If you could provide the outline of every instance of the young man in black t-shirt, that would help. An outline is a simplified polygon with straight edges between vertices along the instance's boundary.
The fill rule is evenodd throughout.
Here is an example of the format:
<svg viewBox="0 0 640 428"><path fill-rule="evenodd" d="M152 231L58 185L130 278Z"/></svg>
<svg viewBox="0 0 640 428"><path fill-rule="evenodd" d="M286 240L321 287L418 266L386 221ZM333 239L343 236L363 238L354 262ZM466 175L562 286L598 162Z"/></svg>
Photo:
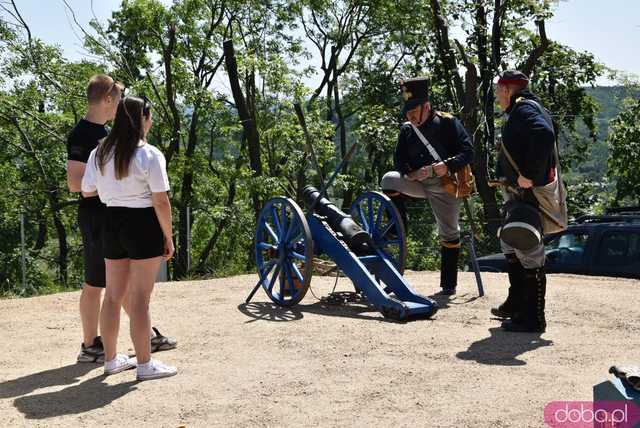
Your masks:
<svg viewBox="0 0 640 428"><path fill-rule="evenodd" d="M82 237L84 265L84 280L80 300L80 312L83 330L83 341L77 362L93 362L102 363L104 359L104 352L101 339L98 335L98 328L102 290L106 286L105 267L102 243L102 224L106 207L100 200L97 194L81 197L77 218ZM81 182L90 153L108 133L104 123L114 118L124 89L123 85L106 75L95 75L90 79L87 89L88 106L86 115L76 125L68 136L67 147L68 158L67 165L67 181L70 192L81 192ZM177 345L176 341L162 335L154 326L150 335L152 351L174 349Z"/></svg>

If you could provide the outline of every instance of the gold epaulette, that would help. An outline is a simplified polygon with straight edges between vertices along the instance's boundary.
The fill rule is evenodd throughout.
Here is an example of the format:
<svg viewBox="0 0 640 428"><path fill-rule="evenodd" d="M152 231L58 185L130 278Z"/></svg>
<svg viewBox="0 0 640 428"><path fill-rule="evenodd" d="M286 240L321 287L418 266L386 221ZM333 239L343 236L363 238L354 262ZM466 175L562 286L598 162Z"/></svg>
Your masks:
<svg viewBox="0 0 640 428"><path fill-rule="evenodd" d="M447 112L437 111L436 110L436 114L441 117L450 118L448 119L454 118L453 114Z"/></svg>

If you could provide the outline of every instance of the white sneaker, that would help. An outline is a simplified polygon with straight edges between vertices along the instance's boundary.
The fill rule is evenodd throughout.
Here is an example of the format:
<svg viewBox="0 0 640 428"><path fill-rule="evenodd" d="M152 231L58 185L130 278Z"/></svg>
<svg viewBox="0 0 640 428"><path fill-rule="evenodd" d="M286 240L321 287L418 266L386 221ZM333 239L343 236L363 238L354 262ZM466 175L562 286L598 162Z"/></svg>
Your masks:
<svg viewBox="0 0 640 428"><path fill-rule="evenodd" d="M148 363L142 364L137 364L137 375L136 377L138 381L156 379L173 376L177 374L177 370L176 367L170 366L163 363L157 360L151 359Z"/></svg>
<svg viewBox="0 0 640 428"><path fill-rule="evenodd" d="M126 355L122 354L116 354L115 358L109 361L105 361L104 370L104 374L107 375L115 374L121 372L125 370L131 369L136 367L136 362L135 358L131 358Z"/></svg>

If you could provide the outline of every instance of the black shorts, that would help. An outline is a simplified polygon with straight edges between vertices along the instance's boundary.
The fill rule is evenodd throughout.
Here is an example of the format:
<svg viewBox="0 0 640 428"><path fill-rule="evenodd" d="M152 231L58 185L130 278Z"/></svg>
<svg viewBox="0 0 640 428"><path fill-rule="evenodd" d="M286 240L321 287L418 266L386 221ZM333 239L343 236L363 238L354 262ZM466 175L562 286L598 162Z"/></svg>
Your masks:
<svg viewBox="0 0 640 428"><path fill-rule="evenodd" d="M107 206L103 234L104 257L108 259L147 259L164 255L164 236L153 207L145 208L111 207Z"/></svg>
<svg viewBox="0 0 640 428"><path fill-rule="evenodd" d="M104 288L106 284L105 273L105 268L102 236L106 207L97 197L85 198L81 199L79 207L77 220L80 228L83 246L84 272L84 282L90 286Z"/></svg>

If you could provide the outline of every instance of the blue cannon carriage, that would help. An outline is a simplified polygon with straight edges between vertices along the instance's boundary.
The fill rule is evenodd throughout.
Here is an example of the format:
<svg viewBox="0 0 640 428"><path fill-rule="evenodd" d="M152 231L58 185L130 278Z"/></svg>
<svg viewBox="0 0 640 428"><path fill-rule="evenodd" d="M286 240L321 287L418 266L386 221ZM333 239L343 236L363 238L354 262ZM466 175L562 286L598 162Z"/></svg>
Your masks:
<svg viewBox="0 0 640 428"><path fill-rule="evenodd" d="M356 291L361 292L371 304L387 318L402 320L415 317L428 318L436 312L438 307L435 301L416 292L403 277L407 249L405 232L399 213L389 198L382 193L373 191L363 193L352 204L349 215L341 211L319 191L308 185L303 192L307 213L292 199L285 197L276 197L267 201L261 210L257 223L255 239L255 254L259 278L258 283L246 300L248 304L258 288L262 288L273 302L282 306L292 306L300 302L308 291L312 277L314 257L324 254L330 258L353 283Z"/></svg>

